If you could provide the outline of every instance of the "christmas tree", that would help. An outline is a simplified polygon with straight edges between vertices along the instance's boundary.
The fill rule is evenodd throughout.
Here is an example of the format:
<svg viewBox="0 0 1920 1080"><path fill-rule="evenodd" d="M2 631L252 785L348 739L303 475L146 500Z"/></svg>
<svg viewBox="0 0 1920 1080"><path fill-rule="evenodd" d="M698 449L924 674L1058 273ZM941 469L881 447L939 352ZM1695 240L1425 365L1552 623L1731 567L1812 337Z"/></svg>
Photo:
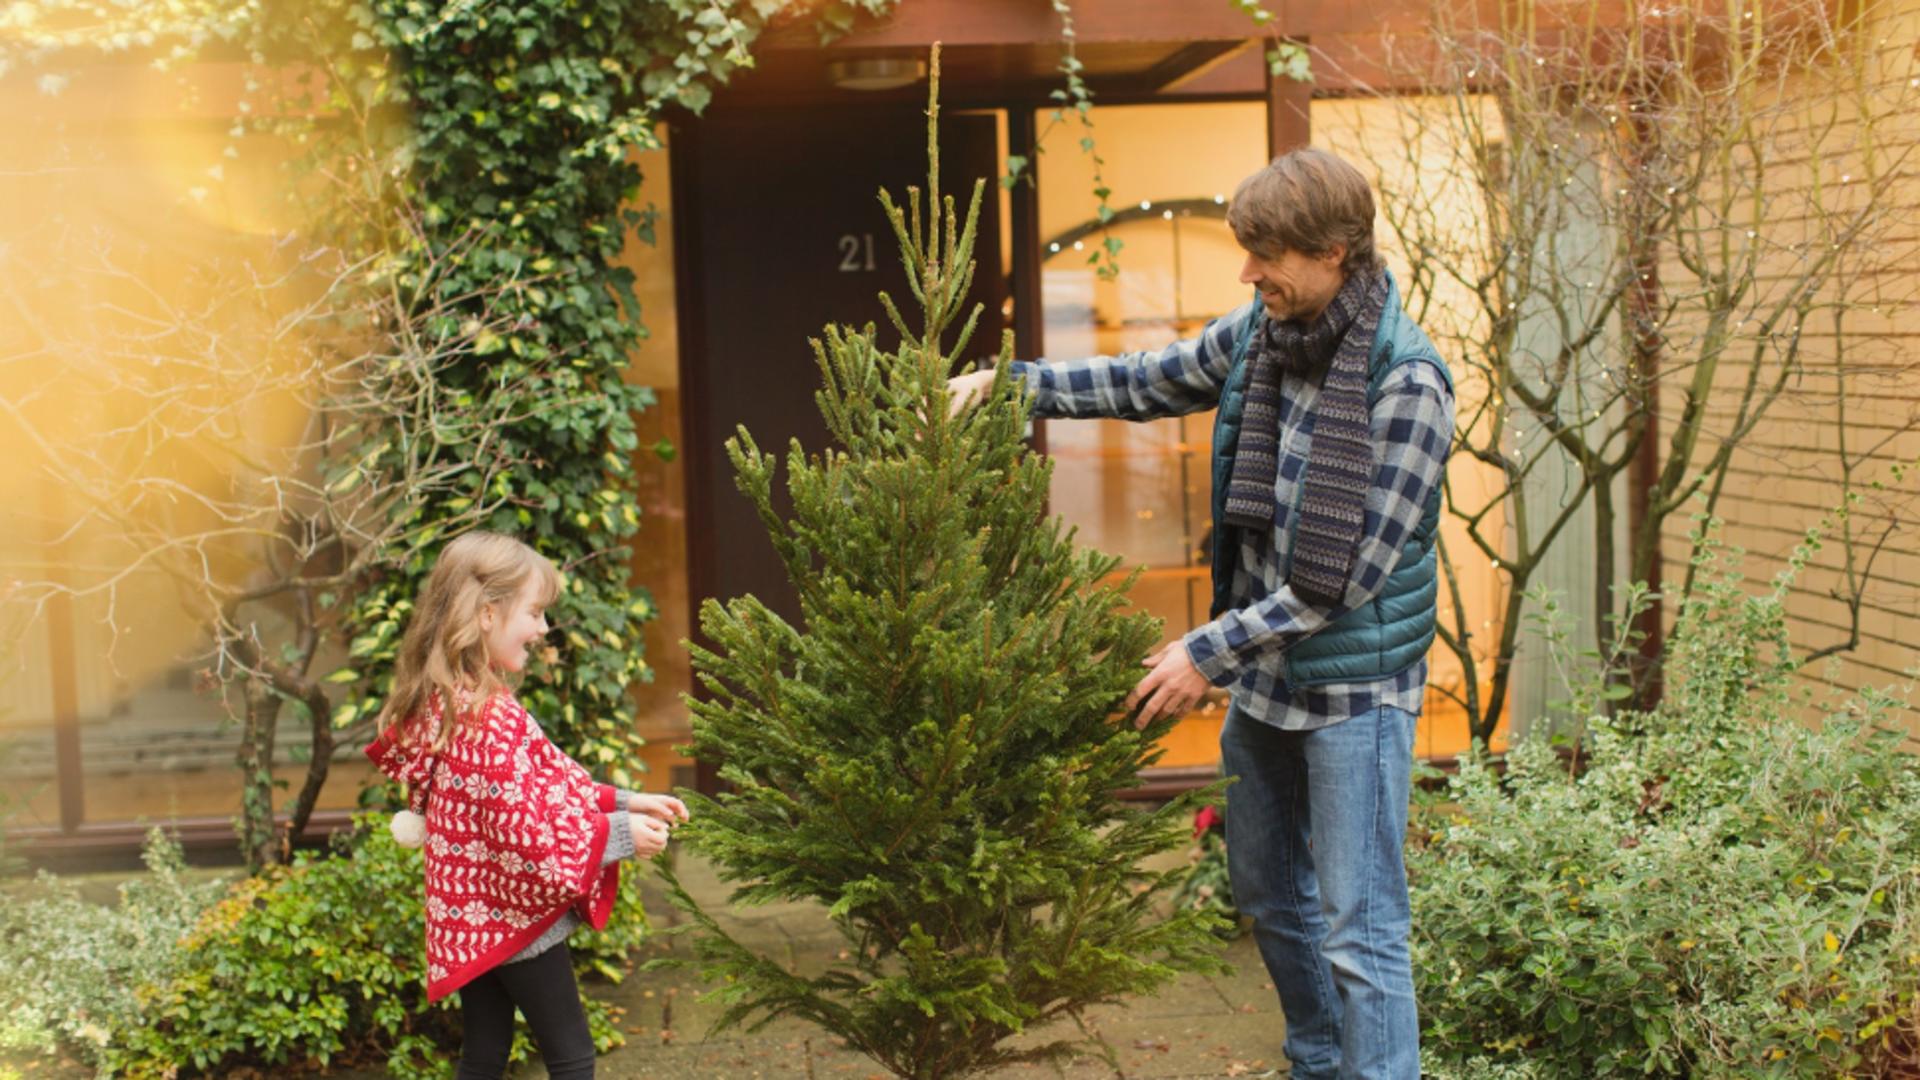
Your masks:
<svg viewBox="0 0 1920 1080"><path fill-rule="evenodd" d="M1189 910L1166 915L1162 896L1180 874L1143 871L1142 859L1181 845L1200 792L1155 809L1125 808L1117 797L1156 756L1170 717L1138 729L1117 711L1159 634L1157 619L1129 612L1116 558L1077 549L1059 520L1044 517L1051 465L1021 442L1029 405L1019 384L1002 376L982 403L950 418L947 380L981 313L977 304L948 345L975 269L970 257L984 184L975 184L964 223L938 189L937 50L930 98L928 195L909 187L906 209L880 193L924 315L917 330L882 296L900 344L884 352L874 331L829 326L813 345L825 385L816 396L836 445L810 453L796 441L784 458L791 513L779 513L772 498L779 462L743 428L728 446L741 491L755 503L798 594L805 626L793 626L751 595L703 606L700 625L713 648L693 650L705 697L692 703L694 754L717 765L731 791L697 803L682 838L734 885L733 904L817 899L849 941L841 961L821 975L802 975L735 942L670 878L675 903L690 914L701 973L720 982L721 1028L793 1015L810 1019L899 1076L934 1080L1088 1049L1088 1027L1052 1029L1052 1040L1014 1038L1124 996L1152 991L1181 972L1220 969L1214 916Z"/></svg>

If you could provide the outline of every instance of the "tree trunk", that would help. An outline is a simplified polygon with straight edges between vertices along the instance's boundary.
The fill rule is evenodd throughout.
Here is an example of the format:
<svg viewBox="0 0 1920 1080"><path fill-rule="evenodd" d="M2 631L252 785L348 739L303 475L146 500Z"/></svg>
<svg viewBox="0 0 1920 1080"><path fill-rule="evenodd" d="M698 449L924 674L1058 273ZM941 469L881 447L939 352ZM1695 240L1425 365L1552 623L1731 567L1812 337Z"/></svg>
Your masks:
<svg viewBox="0 0 1920 1080"><path fill-rule="evenodd" d="M245 687L244 727L237 760L242 774L241 811L238 822L240 843L249 873L256 873L265 866L279 860L281 847L274 827L272 761L278 720L282 699L262 677L248 678Z"/></svg>
<svg viewBox="0 0 1920 1080"><path fill-rule="evenodd" d="M1636 709L1651 709L1659 703L1663 688L1661 673L1664 648L1662 589L1662 561L1659 555L1660 516L1655 513L1664 498L1658 449L1659 389L1663 341L1658 322L1663 300L1660 272L1661 242L1638 209L1628 215L1629 266L1634 277L1627 294L1627 321L1632 334L1630 378L1638 393L1626 396L1644 429L1628 473L1628 513L1630 534L1634 539L1634 562L1647 586L1648 603L1631 616L1639 648L1630 655L1630 703ZM1632 109L1634 144L1643 156L1651 151L1650 108Z"/></svg>
<svg viewBox="0 0 1920 1080"><path fill-rule="evenodd" d="M323 690L315 683L301 679L300 699L308 711L311 736L311 750L304 783L289 811L289 822L279 845L281 860L290 859L293 846L303 835L320 793L329 774L331 759L335 744L330 704Z"/></svg>

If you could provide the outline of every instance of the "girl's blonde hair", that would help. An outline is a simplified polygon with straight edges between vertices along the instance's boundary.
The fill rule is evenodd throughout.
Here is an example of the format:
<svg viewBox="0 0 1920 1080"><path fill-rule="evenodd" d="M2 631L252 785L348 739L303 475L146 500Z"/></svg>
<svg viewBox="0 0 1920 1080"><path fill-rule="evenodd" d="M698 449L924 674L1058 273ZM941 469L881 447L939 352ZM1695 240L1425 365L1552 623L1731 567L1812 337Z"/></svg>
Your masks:
<svg viewBox="0 0 1920 1080"><path fill-rule="evenodd" d="M418 596L397 657L393 686L378 721L381 732L426 710L436 693L440 707L439 725L432 741L435 749L445 749L460 724L504 686L493 670L481 624L482 612L491 604L502 618L530 579L537 581L543 606L552 602L560 588L560 576L551 562L524 542L499 533L472 531L457 537L443 548Z"/></svg>

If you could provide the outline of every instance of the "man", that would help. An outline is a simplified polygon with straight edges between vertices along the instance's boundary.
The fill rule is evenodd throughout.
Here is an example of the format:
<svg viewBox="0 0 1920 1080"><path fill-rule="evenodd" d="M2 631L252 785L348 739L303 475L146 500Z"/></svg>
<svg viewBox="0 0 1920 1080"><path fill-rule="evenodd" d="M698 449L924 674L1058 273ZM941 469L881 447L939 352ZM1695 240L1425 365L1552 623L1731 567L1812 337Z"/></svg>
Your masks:
<svg viewBox="0 0 1920 1080"><path fill-rule="evenodd" d="M1402 310L1395 283L1374 253L1372 192L1353 165L1311 147L1287 153L1240 184L1227 219L1247 255L1239 280L1256 288L1259 298L1159 353L1011 365L1033 394L1036 415L1144 420L1219 407L1214 436L1213 618L1144 661L1150 670L1127 699L1141 721L1194 706L1210 684L1229 688L1231 705L1221 737L1223 767L1236 781L1228 793L1227 844L1235 900L1248 916L1287 1017L1286 1049L1296 1080L1338 1076L1417 1080L1418 1028L1408 948L1410 916L1402 849L1408 810L1413 733L1424 692L1437 595L1434 552L1443 472L1455 422L1451 377L1431 342ZM951 382L956 412L993 381L989 370L958 377Z"/></svg>

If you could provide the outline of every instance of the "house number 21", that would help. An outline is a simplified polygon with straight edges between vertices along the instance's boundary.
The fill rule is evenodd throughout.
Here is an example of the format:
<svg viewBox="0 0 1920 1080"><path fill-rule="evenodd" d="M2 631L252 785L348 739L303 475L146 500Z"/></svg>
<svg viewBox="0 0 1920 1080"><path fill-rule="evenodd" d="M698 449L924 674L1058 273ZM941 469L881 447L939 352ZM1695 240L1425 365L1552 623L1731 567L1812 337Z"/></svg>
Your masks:
<svg viewBox="0 0 1920 1080"><path fill-rule="evenodd" d="M873 238L871 232L858 235L844 234L839 237L838 245L841 256L838 268L842 272L871 271L875 269Z"/></svg>

